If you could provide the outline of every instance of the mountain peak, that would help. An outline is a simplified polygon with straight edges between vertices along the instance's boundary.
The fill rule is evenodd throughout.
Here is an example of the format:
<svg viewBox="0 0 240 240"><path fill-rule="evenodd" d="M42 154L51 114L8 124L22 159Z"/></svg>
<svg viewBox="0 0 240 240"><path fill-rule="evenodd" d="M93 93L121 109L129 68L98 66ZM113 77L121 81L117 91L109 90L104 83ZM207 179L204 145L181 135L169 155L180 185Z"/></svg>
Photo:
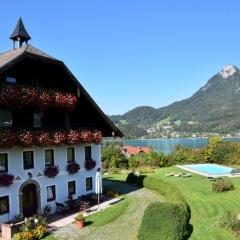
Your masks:
<svg viewBox="0 0 240 240"><path fill-rule="evenodd" d="M230 64L226 64L222 70L221 69L220 74L222 77L223 78L225 79L233 75L238 69L236 66Z"/></svg>

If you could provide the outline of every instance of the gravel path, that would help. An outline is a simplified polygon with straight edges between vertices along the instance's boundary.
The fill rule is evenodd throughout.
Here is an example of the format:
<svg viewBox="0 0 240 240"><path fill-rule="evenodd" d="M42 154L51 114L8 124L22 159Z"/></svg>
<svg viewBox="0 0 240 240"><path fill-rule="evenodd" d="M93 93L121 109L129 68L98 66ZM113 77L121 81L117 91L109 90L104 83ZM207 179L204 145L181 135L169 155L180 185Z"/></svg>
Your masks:
<svg viewBox="0 0 240 240"><path fill-rule="evenodd" d="M54 233L54 237L56 237L56 239L63 240L67 239L72 240L82 240L80 239L89 240L136 240L137 232L141 222L143 216L144 210L151 202L158 201L162 199L160 195L154 192L144 188L140 189L129 185L116 182L107 181L103 184L106 185L111 186L111 188L118 189L119 192L124 192L130 200L130 203L128 207L122 215L110 223L104 226L100 227L91 227L91 225L80 230L76 229L76 228L72 223L63 228L59 229Z"/></svg>

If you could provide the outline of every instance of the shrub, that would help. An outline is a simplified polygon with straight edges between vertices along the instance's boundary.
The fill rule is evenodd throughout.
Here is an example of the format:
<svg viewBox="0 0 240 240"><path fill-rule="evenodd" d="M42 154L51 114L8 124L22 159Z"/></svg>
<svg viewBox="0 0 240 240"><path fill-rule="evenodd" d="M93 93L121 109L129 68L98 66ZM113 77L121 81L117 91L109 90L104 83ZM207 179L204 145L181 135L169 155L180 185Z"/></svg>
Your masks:
<svg viewBox="0 0 240 240"><path fill-rule="evenodd" d="M129 167L133 169L134 169L139 167L140 163L140 156L134 155L133 155L128 159Z"/></svg>
<svg viewBox="0 0 240 240"><path fill-rule="evenodd" d="M172 184L151 176L137 175L130 173L127 178L125 182L136 184L156 191L166 197L167 202L161 203L159 202L148 205L150 206L145 210L142 222L139 229L138 236L140 240L150 239L153 240L163 239L161 240L170 240L174 239L178 240L183 239L188 235L187 229L191 216L191 212L189 207L186 201L181 193L176 186Z"/></svg>
<svg viewBox="0 0 240 240"><path fill-rule="evenodd" d="M107 169L110 168L118 168L122 167L127 168L128 166L128 161L122 151L122 149L120 145L118 144L107 144L107 145L102 147L102 163L103 168Z"/></svg>
<svg viewBox="0 0 240 240"><path fill-rule="evenodd" d="M146 209L139 229L138 236L140 240L164 240L162 239L171 240L182 240L186 233L186 223L183 217L182 208L180 205L172 203L164 203L156 202L150 204Z"/></svg>
<svg viewBox="0 0 240 240"><path fill-rule="evenodd" d="M240 220L239 216L236 215L229 211L227 211L224 215L219 217L218 222L218 224L219 226L228 230L230 230L239 235L240 235Z"/></svg>
<svg viewBox="0 0 240 240"><path fill-rule="evenodd" d="M85 221L85 218L81 212L79 212L74 219L76 220L74 221Z"/></svg>
<svg viewBox="0 0 240 240"><path fill-rule="evenodd" d="M42 237L46 234L47 228L46 230L46 226L42 225L38 225L38 227L37 225L33 232L34 236L35 239L39 239L44 238Z"/></svg>
<svg viewBox="0 0 240 240"><path fill-rule="evenodd" d="M112 198L119 197L119 193L116 191L112 189L105 187L104 188L103 193L108 197Z"/></svg>
<svg viewBox="0 0 240 240"><path fill-rule="evenodd" d="M155 169L153 167L145 166L140 166L142 167L138 167L137 170L137 171L141 173L141 174L154 173Z"/></svg>
<svg viewBox="0 0 240 240"><path fill-rule="evenodd" d="M228 180L220 179L215 182L213 182L212 186L212 190L215 192L223 192L231 190L234 190L234 186L232 182Z"/></svg>
<svg viewBox="0 0 240 240"><path fill-rule="evenodd" d="M130 173L127 177L126 182L130 184L134 184L139 186L142 187L143 185L143 181L146 176L144 175L139 175L132 173Z"/></svg>
<svg viewBox="0 0 240 240"><path fill-rule="evenodd" d="M14 234L13 239L14 240L34 240L34 233L30 231L26 231L22 232Z"/></svg>

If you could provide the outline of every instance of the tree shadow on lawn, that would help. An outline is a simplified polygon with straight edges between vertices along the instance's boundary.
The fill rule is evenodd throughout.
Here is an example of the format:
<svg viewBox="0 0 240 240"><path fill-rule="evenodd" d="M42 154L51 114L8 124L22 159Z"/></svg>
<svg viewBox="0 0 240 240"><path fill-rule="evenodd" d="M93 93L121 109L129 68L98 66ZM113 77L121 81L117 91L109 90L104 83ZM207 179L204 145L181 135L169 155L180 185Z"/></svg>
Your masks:
<svg viewBox="0 0 240 240"><path fill-rule="evenodd" d="M108 179L103 179L103 191L105 187L105 189L108 189L116 191L121 194L125 194L124 195L138 190L142 188L141 187L134 185L126 184L128 183L118 180L114 180L109 177Z"/></svg>

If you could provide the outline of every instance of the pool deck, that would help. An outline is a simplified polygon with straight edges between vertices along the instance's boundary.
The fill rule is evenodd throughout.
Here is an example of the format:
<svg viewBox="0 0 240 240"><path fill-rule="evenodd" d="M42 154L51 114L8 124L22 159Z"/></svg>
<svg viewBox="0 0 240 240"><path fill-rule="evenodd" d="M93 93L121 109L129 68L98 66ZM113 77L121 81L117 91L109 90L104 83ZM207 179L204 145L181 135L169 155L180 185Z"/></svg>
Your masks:
<svg viewBox="0 0 240 240"><path fill-rule="evenodd" d="M199 171L195 170L185 166L186 165L177 165L175 166L186 171L194 173L200 175L207 177L212 177L216 178L221 177L240 177L240 173L238 174L229 174L231 173L225 174L209 174Z"/></svg>

